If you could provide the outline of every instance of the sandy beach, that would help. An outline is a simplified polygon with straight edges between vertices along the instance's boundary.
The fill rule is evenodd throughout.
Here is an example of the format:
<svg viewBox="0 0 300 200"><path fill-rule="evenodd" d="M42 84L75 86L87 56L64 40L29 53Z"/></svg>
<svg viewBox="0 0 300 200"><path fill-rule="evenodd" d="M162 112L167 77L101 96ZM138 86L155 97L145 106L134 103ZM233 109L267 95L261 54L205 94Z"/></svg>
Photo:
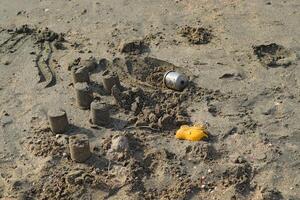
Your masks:
<svg viewBox="0 0 300 200"><path fill-rule="evenodd" d="M8 200L15 199L75 199L112 199L217 200L300 200L300 5L299 0L154 0L150 1L134 0L61 0L0 0L0 199ZM176 131L183 125L191 125L202 124L208 137L199 141L180 140L175 137ZM54 133L49 123L49 110L60 107L65 111L69 125L62 133ZM188 78L188 84L182 92L166 87L163 74L171 70L178 72ZM74 159L71 140L78 134L84 134L90 152L81 163ZM75 69L84 69L88 75L86 84L93 99L78 99L78 90L84 86L74 82ZM89 101L98 101L101 115L96 116ZM110 86L104 81L109 77L117 77L117 82ZM96 124L97 116L101 120ZM84 108L85 100L88 106Z"/></svg>

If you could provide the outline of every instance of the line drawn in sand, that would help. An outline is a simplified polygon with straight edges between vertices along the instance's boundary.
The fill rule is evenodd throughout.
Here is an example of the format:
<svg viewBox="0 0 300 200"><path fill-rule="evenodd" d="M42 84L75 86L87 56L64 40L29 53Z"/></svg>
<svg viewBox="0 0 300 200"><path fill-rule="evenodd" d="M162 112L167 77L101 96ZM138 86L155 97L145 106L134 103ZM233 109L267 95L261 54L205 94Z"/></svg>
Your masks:
<svg viewBox="0 0 300 200"><path fill-rule="evenodd" d="M54 86L56 83L56 77L54 69L51 67L50 62L53 52L53 45L52 43L62 39L58 34L53 32L48 29L42 30L38 30L34 28L30 28L25 25L13 31L4 29L0 29L0 34L7 32L10 36L1 43L0 44L0 54L4 54L17 52L30 38L35 47L38 47L38 53L34 61L35 65L38 69L39 81L37 82L45 88Z"/></svg>
<svg viewBox="0 0 300 200"><path fill-rule="evenodd" d="M38 69L40 78L39 83L44 82L45 82L44 86L45 88L53 86L56 84L56 78L54 72L51 68L49 62L52 56L53 50L52 46L50 42L46 41L47 42L41 43L40 42L39 47L40 51L36 58L35 62Z"/></svg>

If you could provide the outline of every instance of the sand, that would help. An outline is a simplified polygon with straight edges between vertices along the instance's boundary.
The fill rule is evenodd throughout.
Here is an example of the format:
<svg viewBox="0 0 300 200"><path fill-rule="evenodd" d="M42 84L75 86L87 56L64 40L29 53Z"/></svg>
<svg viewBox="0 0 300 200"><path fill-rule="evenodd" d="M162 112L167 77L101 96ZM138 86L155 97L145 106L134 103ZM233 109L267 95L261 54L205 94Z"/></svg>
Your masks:
<svg viewBox="0 0 300 200"><path fill-rule="evenodd" d="M5 199L185 199L252 199L257 200L300 199L300 147L300 36L300 3L296 0L283 1L241 0L208 1L200 0L155 0L151 1L123 0L84 1L74 0L65 1L43 0L1 0L0 7L0 198ZM90 123L90 111L78 109L72 76L72 67L86 66L89 71L94 98L109 106L111 119L106 126L98 126ZM76 163L71 159L68 147L69 137L76 134L85 134L89 138L92 155L85 163ZM175 139L175 133L181 124L206 124L209 138L203 141L194 142ZM52 134L47 117L48 110L57 106L63 108L67 114L70 125L64 134ZM162 80L163 74L169 70L176 70L188 76L190 81L188 86L182 93L165 88ZM121 85L110 95L104 90L102 81L103 77L110 73L118 75Z"/></svg>

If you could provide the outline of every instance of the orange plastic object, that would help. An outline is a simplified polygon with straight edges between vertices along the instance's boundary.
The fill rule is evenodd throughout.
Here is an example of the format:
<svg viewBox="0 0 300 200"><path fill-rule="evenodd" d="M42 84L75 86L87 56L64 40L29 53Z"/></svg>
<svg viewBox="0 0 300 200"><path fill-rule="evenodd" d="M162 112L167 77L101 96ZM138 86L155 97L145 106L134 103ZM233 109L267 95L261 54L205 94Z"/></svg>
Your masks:
<svg viewBox="0 0 300 200"><path fill-rule="evenodd" d="M203 139L204 137L208 137L208 136L205 131L205 127L201 125L196 125L192 126L182 125L179 130L177 130L175 137L175 138L180 139L194 141L199 141Z"/></svg>

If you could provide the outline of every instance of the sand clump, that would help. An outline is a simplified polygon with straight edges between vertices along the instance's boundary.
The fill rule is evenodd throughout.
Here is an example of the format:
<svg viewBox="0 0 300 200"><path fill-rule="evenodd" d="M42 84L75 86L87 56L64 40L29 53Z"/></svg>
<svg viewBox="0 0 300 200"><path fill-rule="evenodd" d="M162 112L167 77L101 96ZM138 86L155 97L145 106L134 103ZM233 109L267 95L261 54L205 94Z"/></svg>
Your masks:
<svg viewBox="0 0 300 200"><path fill-rule="evenodd" d="M283 200L283 195L282 197L280 190L279 192L276 188L272 188L266 187L264 188L263 188L261 192L262 194L262 199L265 200Z"/></svg>
<svg viewBox="0 0 300 200"><path fill-rule="evenodd" d="M80 57L76 58L67 66L67 70L70 71L75 68L84 68L90 73L94 71L98 66L98 63L95 57L93 56L91 56L86 59Z"/></svg>
<svg viewBox="0 0 300 200"><path fill-rule="evenodd" d="M63 42L67 41L64 38L64 34L60 33L57 33L49 29L48 27L44 28L39 28L30 26L26 24L19 27L14 30L10 30L11 33L22 34L30 35L33 36L37 43L52 42L54 42L54 46L58 49L64 49Z"/></svg>
<svg viewBox="0 0 300 200"><path fill-rule="evenodd" d="M123 53L131 55L137 55L142 54L148 52L149 52L149 47L147 43L142 40L136 40L129 42L125 42L120 45L119 50L122 54Z"/></svg>
<svg viewBox="0 0 300 200"><path fill-rule="evenodd" d="M54 134L52 133L51 129L46 126L43 126L32 129L33 133L29 136L27 136L23 142L22 142L27 150L36 156L40 156L44 157L51 156L62 156L64 152L65 152L67 147L66 145L66 141L64 141L64 139L59 140L59 138L56 138Z"/></svg>
<svg viewBox="0 0 300 200"><path fill-rule="evenodd" d="M263 64L269 67L284 66L288 66L292 64L296 59L296 54L292 52L293 51L287 49L283 46L275 43L270 43L272 44L255 46L252 48L254 49L254 53L260 61Z"/></svg>
<svg viewBox="0 0 300 200"><path fill-rule="evenodd" d="M202 27L197 27L185 26L181 28L179 32L180 33L182 37L184 37L188 39L189 43L197 45L202 44L208 44L212 39L213 38L212 31L206 28Z"/></svg>
<svg viewBox="0 0 300 200"><path fill-rule="evenodd" d="M250 184L252 177L252 168L251 166L247 161L242 158L236 158L238 159L234 160L234 164L227 169L226 170L223 174L222 176L223 180L223 184L225 187L234 186L236 192L239 193L244 193L248 192L250 188Z"/></svg>

